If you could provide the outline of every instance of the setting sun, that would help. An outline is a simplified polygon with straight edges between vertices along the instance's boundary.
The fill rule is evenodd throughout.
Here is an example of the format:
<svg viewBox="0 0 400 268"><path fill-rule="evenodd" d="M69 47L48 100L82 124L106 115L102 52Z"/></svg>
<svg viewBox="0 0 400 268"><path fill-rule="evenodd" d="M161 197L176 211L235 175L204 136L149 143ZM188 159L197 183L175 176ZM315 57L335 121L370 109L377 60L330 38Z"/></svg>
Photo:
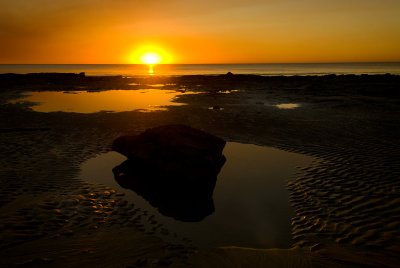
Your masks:
<svg viewBox="0 0 400 268"><path fill-rule="evenodd" d="M152 52L148 52L144 54L143 54L140 59L144 64L152 65L160 63L161 59L161 56L159 54Z"/></svg>
<svg viewBox="0 0 400 268"><path fill-rule="evenodd" d="M165 64L169 64L173 63L171 55L171 53L166 50L167 49L161 47L160 45L149 44L145 44L140 46L139 46L128 55L127 59L130 64L143 64L150 65Z"/></svg>

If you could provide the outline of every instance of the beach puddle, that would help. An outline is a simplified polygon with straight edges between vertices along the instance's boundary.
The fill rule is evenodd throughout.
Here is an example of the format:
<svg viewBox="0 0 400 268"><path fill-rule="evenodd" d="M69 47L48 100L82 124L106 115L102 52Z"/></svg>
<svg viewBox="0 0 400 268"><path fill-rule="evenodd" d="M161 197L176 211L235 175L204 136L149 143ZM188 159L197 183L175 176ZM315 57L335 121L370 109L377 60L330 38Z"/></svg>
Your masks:
<svg viewBox="0 0 400 268"><path fill-rule="evenodd" d="M60 111L65 112L88 113L93 113L101 111L117 112L137 110L146 111L158 111L167 110L166 106L173 106L186 105L183 103L174 102L178 96L186 94L192 94L192 92L180 92L173 90L149 89L141 90L117 90L95 91L90 92L86 91L79 91L57 92L53 91L31 92L27 92L23 98L11 101L11 103L21 103L26 102L33 103L32 110L40 112L56 112Z"/></svg>
<svg viewBox="0 0 400 268"><path fill-rule="evenodd" d="M295 109L301 107L301 105L297 103L281 103L283 104L279 104L273 105L279 109Z"/></svg>
<svg viewBox="0 0 400 268"><path fill-rule="evenodd" d="M222 94L229 94L239 92L239 90L220 90L218 91L217 92L217 93Z"/></svg>
<svg viewBox="0 0 400 268"><path fill-rule="evenodd" d="M219 106L212 106L207 108L210 110L224 110L224 108Z"/></svg>
<svg viewBox="0 0 400 268"><path fill-rule="evenodd" d="M292 245L291 232L291 219L293 212L289 203L288 191L286 187L287 181L292 178L297 166L306 166L310 164L313 158L272 148L240 143L228 142L224 150L227 161L219 174L213 197L214 209L211 213L199 222L182 222L163 215L146 200L131 190L122 188L114 179L112 169L127 159L118 153L112 152L105 153L88 160L81 165L81 179L91 183L100 183L125 193L125 197L138 207L148 211L172 233L177 233L179 237L187 237L196 245L202 247L229 246L229 245L250 247L269 248L273 247L288 248Z"/></svg>

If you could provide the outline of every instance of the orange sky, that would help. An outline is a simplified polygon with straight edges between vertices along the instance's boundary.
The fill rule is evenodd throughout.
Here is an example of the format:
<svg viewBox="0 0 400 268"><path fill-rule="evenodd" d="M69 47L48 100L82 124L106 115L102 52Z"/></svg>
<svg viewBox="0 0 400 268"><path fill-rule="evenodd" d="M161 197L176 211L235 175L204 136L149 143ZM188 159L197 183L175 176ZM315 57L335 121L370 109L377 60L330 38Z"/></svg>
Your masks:
<svg viewBox="0 0 400 268"><path fill-rule="evenodd" d="M128 0L0 0L0 63L135 63L137 58L136 54L144 47L152 47L164 53L164 63L248 63L293 62L400 61L400 0L394 0L241 0L187 0L183 1L173 0L134 1Z"/></svg>

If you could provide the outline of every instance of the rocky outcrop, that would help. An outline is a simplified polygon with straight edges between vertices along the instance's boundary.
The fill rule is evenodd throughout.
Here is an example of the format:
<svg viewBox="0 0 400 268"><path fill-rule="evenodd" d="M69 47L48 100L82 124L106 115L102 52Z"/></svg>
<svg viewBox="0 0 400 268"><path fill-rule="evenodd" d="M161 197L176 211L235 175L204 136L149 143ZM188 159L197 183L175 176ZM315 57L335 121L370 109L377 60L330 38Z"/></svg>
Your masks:
<svg viewBox="0 0 400 268"><path fill-rule="evenodd" d="M116 181L124 188L130 188L145 198L162 213L183 221L199 221L214 211L212 196L219 171L225 162L225 158L222 153L225 144L224 140L208 133L185 125L167 125L150 129L136 136L123 136L116 139L113 144L112 149L128 157L128 160L113 169Z"/></svg>

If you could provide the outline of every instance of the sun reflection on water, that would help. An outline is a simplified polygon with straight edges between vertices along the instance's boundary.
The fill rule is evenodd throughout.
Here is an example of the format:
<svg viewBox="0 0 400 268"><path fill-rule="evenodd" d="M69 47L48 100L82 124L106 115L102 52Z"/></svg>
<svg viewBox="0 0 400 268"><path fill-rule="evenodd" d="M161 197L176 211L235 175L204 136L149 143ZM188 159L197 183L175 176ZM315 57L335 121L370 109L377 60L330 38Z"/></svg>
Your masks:
<svg viewBox="0 0 400 268"><path fill-rule="evenodd" d="M149 64L151 65L148 65L149 69L148 70L149 75L154 75L154 69L153 65Z"/></svg>
<svg viewBox="0 0 400 268"><path fill-rule="evenodd" d="M283 103L281 104L276 104L275 107L277 107L279 109L292 109L299 108L301 105L297 103Z"/></svg>
<svg viewBox="0 0 400 268"><path fill-rule="evenodd" d="M10 103L21 103L25 102L34 103L31 108L35 111L42 112L58 112L56 111L83 113L92 113L101 111L116 112L139 110L145 112L154 111L167 110L167 106L178 106L186 104L175 102L178 96L186 94L192 94L192 92L180 92L173 90L151 89L142 89L138 90L111 90L90 92L84 91L58 92L51 91L33 92L29 92L21 99L14 100Z"/></svg>

